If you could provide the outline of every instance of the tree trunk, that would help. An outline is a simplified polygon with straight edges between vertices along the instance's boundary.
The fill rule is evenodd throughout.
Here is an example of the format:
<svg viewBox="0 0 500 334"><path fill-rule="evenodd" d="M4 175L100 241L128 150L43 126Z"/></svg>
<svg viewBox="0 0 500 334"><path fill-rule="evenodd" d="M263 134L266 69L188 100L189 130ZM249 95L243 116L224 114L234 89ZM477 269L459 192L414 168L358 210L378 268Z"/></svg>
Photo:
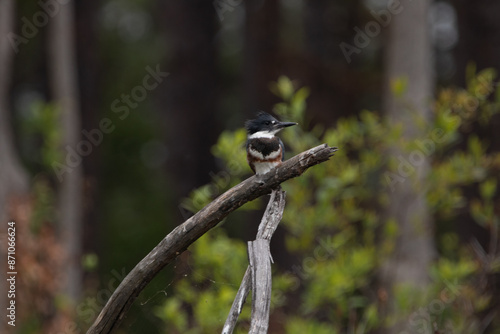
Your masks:
<svg viewBox="0 0 500 334"><path fill-rule="evenodd" d="M403 125L402 140L411 142L416 139L425 138L425 134L420 131L415 121L415 116L429 121L431 117L429 106L433 88L431 48L427 22L429 0L402 3L400 12L394 15L389 26L389 35L385 58L386 84L384 100L384 108L389 122ZM417 290L425 287L429 281L428 271L435 254L433 236L433 222L426 202L424 183L429 170L429 158L421 154L421 159L412 165L415 169L414 173L405 178L405 182L399 182L389 189L389 204L386 210L386 218L396 220L399 231L394 252L384 265L381 276L381 284L387 288L390 297L396 287L401 285L412 286ZM390 82L399 79L407 80L407 88L401 96L396 96L392 90ZM390 158L397 160L399 156L407 160L410 153L400 149L396 143L389 152ZM390 329L390 333L400 333L399 325ZM391 312L396 311L393 304Z"/></svg>
<svg viewBox="0 0 500 334"><path fill-rule="evenodd" d="M171 58L164 71L172 70L172 74L161 87L164 91L163 109L165 110L165 131L169 154L167 163L168 173L172 178L174 197L180 198L184 197L195 187L210 181L208 172L216 170L215 161L210 152L211 146L215 144L219 131L217 124L215 101L217 96L217 77L215 59L216 10L212 1L197 0L167 1L162 4L162 20L168 33L168 46L171 50Z"/></svg>
<svg viewBox="0 0 500 334"><path fill-rule="evenodd" d="M471 1L461 1L455 0L454 2L457 14L459 35L460 39L456 48L455 54L457 61L456 81L461 85L465 85L465 70L469 62L473 61L477 64L478 70L492 67L500 71L500 2L495 0Z"/></svg>
<svg viewBox="0 0 500 334"><path fill-rule="evenodd" d="M102 63L99 57L98 32L98 18L100 6L100 1L75 0L76 48L78 55L78 60L80 96L80 112L82 119L82 129L94 129L102 117L100 108L102 104L101 97L102 97L100 83L104 72ZM102 160L100 152L97 150L85 158L83 165L85 172L85 209L83 223L84 228L83 247L83 252L98 252L100 223L99 225L100 182Z"/></svg>
<svg viewBox="0 0 500 334"><path fill-rule="evenodd" d="M63 164L69 147L77 151L77 144L79 143L81 130L79 108L79 98L77 80L77 72L74 35L74 2L70 0L64 5L60 6L60 12L50 21L49 42L49 64L52 94L60 110L60 119L62 138ZM64 174L58 188L58 223L61 241L67 257L67 269L64 285L64 294L76 303L81 294L81 287L82 273L80 267L83 205L82 200L83 170L80 162L76 167L71 167L71 171Z"/></svg>
<svg viewBox="0 0 500 334"><path fill-rule="evenodd" d="M244 101L245 111L247 115L252 115L259 110L269 110L276 101L269 89L269 83L276 80L281 73L278 65L279 37L279 1L275 0L262 1L260 0L250 0L245 2L246 9L245 26L244 67L243 71L244 77Z"/></svg>
<svg viewBox="0 0 500 334"><path fill-rule="evenodd" d="M7 34L14 31L14 26L15 0L2 0L0 3L0 150L1 154L0 163L0 234L2 237L0 240L0 267L2 271L7 268L6 264L7 254L6 255L7 246L6 242L7 222L13 218L9 209L11 201L15 198L26 194L28 190L28 176L20 162L17 155L12 131L10 124L9 92L11 75L12 63L14 52L7 38ZM7 299L6 279L1 279L0 282L0 309L5 310ZM2 321L0 327L0 332L6 332L7 321Z"/></svg>
<svg viewBox="0 0 500 334"><path fill-rule="evenodd" d="M352 44L356 33L352 27L364 26L364 18L359 15L359 8L364 7L361 0L338 1L324 0L310 0L304 1L302 14L304 19L304 48L301 52L304 59L299 59L303 64L296 63L290 70L299 73L301 82L308 86L314 93L307 99L307 106L308 114L318 122L333 127L339 118L357 115L360 109L367 107L360 102L360 96L366 95L381 96L380 76L372 70L368 70L361 54L352 54L351 62L348 62L340 46L342 42Z"/></svg>

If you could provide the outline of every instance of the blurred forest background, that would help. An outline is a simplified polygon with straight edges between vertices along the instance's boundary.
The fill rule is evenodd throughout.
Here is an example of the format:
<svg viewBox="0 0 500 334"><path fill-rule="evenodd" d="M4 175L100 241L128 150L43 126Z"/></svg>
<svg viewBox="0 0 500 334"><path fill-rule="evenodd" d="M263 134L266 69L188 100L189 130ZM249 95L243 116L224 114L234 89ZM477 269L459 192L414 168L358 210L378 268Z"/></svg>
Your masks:
<svg viewBox="0 0 500 334"><path fill-rule="evenodd" d="M111 0L107 1L59 0L26 1L0 0L0 219L2 271L6 272L7 221L16 221L16 328L1 320L1 333L85 333L121 280L169 231L226 189L250 175L244 155L244 122L260 110L273 112L283 120L301 123L282 134L290 156L322 142L341 148L332 160L283 185L288 195L284 218L270 246L274 259L273 292L269 333L500 333L500 193L498 184L500 176L500 94L497 73L500 68L500 1L490 0L398 0L226 0L204 1ZM266 198L245 205L177 258L141 294L116 333L213 333L221 330L247 265L246 240L253 240ZM249 331L249 300L238 325L239 334ZM0 309L5 310L8 302L6 280L0 280Z"/></svg>

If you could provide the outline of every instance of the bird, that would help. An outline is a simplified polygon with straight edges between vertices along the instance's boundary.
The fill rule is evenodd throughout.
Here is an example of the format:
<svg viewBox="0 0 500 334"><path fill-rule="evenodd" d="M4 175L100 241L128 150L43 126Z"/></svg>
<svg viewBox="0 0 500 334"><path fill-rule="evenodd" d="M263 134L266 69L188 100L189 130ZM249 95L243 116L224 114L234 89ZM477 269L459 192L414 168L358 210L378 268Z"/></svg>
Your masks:
<svg viewBox="0 0 500 334"><path fill-rule="evenodd" d="M245 127L247 131L247 140L246 144L247 160L250 167L255 174L260 175L266 174L284 161L284 145L281 139L275 135L283 129L298 124L294 122L281 122L267 112L260 111L255 119L249 120L245 122Z"/></svg>

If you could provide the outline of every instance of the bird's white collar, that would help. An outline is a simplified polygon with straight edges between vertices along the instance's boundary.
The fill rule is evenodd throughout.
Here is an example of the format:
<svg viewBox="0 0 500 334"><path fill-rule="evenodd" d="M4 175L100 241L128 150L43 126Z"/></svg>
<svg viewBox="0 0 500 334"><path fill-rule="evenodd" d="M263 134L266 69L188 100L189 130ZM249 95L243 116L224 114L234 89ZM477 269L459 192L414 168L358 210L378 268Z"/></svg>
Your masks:
<svg viewBox="0 0 500 334"><path fill-rule="evenodd" d="M270 139L274 137L277 131L269 131L265 130L267 131L259 131L248 136L248 139L261 138L268 138Z"/></svg>

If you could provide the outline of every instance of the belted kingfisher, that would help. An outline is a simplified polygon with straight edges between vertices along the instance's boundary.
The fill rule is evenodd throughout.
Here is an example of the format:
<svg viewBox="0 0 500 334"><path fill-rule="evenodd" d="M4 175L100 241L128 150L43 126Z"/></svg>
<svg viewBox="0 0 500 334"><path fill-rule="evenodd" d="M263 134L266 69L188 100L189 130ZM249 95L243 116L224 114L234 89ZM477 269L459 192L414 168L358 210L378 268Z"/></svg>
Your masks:
<svg viewBox="0 0 500 334"><path fill-rule="evenodd" d="M265 174L278 165L284 160L284 145L280 138L274 135L286 127L298 124L294 122L281 122L266 112L261 111L257 114L257 118L246 122L245 127L248 133L246 146L247 156L247 160L253 172L258 175Z"/></svg>

